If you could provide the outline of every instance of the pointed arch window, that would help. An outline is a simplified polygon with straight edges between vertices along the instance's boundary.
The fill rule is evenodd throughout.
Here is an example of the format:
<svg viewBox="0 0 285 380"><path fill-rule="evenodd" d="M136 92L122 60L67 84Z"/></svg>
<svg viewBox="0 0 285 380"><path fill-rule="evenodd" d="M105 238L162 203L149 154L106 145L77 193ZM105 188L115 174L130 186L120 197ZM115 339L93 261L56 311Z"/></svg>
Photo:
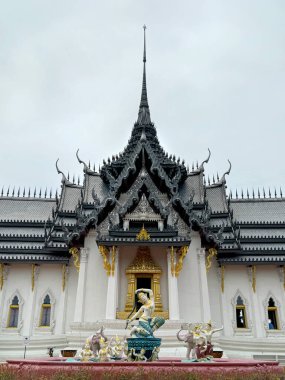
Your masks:
<svg viewBox="0 0 285 380"><path fill-rule="evenodd" d="M268 329L279 330L278 311L274 300L271 296L268 301L267 313L268 315Z"/></svg>
<svg viewBox="0 0 285 380"><path fill-rule="evenodd" d="M46 295L43 302L41 310L40 327L48 327L50 326L51 312L51 303L50 296L48 295Z"/></svg>
<svg viewBox="0 0 285 380"><path fill-rule="evenodd" d="M12 328L16 328L18 327L19 313L19 300L18 296L14 296L10 305L9 309L8 326L6 327Z"/></svg>
<svg viewBox="0 0 285 380"><path fill-rule="evenodd" d="M236 308L235 306L236 312L236 327L239 328L246 328L248 327L247 324L246 307L243 300L241 296L239 295L236 300Z"/></svg>

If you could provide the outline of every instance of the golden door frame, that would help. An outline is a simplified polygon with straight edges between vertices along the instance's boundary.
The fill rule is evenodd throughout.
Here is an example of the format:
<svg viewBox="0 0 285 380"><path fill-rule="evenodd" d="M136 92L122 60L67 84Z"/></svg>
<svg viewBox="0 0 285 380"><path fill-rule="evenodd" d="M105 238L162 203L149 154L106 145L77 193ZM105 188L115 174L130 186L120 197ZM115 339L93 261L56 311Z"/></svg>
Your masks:
<svg viewBox="0 0 285 380"><path fill-rule="evenodd" d="M169 317L169 312L163 310L163 307L161 299L161 292L160 285L162 270L160 267L155 264L151 256L149 247L141 246L137 249L137 254L133 262L127 267L126 272L127 279L128 283L126 304L125 306L125 310L117 313L117 319L127 319L128 316L133 309L134 303L135 291L137 287L137 278L142 277L151 278L151 287L153 291L154 297L155 307L154 316L161 316L166 319L170 318Z"/></svg>

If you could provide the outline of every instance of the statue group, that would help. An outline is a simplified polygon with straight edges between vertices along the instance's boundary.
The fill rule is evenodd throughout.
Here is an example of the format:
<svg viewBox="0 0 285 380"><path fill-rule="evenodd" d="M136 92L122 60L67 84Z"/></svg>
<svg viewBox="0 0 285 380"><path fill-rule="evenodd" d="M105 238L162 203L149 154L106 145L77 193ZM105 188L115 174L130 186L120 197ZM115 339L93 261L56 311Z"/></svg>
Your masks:
<svg viewBox="0 0 285 380"><path fill-rule="evenodd" d="M212 337L214 333L221 331L223 327L214 329L212 323L210 320L208 323L194 323L182 325L180 330L177 333L177 339L186 343L187 347L186 359L189 360L202 361L211 359L213 354L213 350ZM182 334L182 330L184 333Z"/></svg>
<svg viewBox="0 0 285 380"><path fill-rule="evenodd" d="M119 360L123 359L124 354L126 351L126 345L124 340L122 340L117 336L113 337L109 340L104 334L104 328L102 327L93 335L89 336L86 340L85 344L80 354L81 361L98 361L102 362L111 360L111 359L115 360Z"/></svg>
<svg viewBox="0 0 285 380"><path fill-rule="evenodd" d="M81 352L81 361L103 361L116 360L139 361L153 361L158 360L159 350L160 352L161 339L154 337L154 332L162 326L165 322L164 318L157 316L153 316L155 308L154 296L152 290L142 288L135 291L135 300L133 309L126 322L126 328L130 328L130 337L121 340L118 336L112 337L109 341L104 332L103 326L94 334L87 338L84 347ZM205 323L191 323L181 326L181 328L177 333L177 339L187 344L187 349L186 360L198 361L211 360L213 349L212 338L213 334L223 329L223 327L215 329L211 322Z"/></svg>

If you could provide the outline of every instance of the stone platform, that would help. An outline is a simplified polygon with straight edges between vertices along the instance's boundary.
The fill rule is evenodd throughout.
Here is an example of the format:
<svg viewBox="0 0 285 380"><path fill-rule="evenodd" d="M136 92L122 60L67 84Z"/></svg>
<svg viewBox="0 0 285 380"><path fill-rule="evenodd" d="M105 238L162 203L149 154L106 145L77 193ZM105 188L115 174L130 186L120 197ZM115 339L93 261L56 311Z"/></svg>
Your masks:
<svg viewBox="0 0 285 380"><path fill-rule="evenodd" d="M182 359L176 358L161 358L160 360L152 362L137 362L117 361L96 363L92 362L70 362L63 358L50 358L45 360L36 359L32 360L7 360L8 368L22 371L26 370L36 372L40 375L52 373L58 371L71 372L84 370L96 375L96 379L100 379L106 373L115 375L123 372L131 375L139 370L146 374L155 374L159 377L159 374L171 373L175 379L180 374L187 372L204 373L208 376L211 374L215 375L233 372L242 374L260 373L261 378L263 373L280 374L284 374L284 369L280 367L278 362L255 360L214 359L213 362L187 362Z"/></svg>

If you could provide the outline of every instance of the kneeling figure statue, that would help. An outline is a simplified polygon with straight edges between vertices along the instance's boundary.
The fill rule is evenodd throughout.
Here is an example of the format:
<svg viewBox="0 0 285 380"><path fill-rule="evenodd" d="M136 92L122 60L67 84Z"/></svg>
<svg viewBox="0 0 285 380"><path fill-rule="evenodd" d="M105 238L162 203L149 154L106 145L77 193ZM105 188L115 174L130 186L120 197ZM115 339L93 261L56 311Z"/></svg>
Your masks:
<svg viewBox="0 0 285 380"><path fill-rule="evenodd" d="M153 291L150 289L137 289L135 293L135 304L133 309L129 316L133 313L138 302L142 304L138 311L127 321L126 327L133 321L138 318L139 318L138 326L132 326L130 333L131 338L128 339L128 347L129 351L134 348L138 354L142 349L145 350L146 356L150 361L153 356L152 355L153 351L158 352L157 348L162 344L160 339L154 337L153 333L165 323L164 318L158 316L152 317L154 312L155 306Z"/></svg>

